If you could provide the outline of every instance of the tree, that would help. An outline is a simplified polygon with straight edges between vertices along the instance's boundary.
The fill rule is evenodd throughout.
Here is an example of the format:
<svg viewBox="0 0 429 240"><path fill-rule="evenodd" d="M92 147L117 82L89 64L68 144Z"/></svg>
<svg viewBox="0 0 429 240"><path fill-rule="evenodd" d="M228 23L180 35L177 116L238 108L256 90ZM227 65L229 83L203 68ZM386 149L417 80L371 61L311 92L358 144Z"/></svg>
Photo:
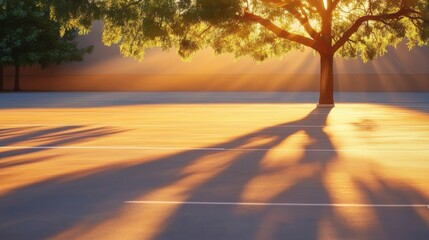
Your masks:
<svg viewBox="0 0 429 240"><path fill-rule="evenodd" d="M20 67L39 64L43 68L51 64L59 64L64 62L77 61L81 61L84 55L92 51L92 46L84 48L79 48L75 39L77 36L77 31L73 29L68 30L64 30L61 25L50 17L50 9L39 2L26 0L24 1L0 0L0 5L1 9L0 16L0 24L1 28L0 33L0 68L3 69L3 66L15 66L15 90L20 90ZM1 81L3 78L3 73L1 72ZM3 80L1 85L3 89Z"/></svg>
<svg viewBox="0 0 429 240"><path fill-rule="evenodd" d="M248 54L259 62L271 57L281 57L289 51L308 47L320 54L320 94L319 105L330 105L334 104L333 93L333 62L334 56L349 58L360 58L364 61L371 60L386 53L388 46L395 46L403 40L407 40L407 44L410 49L417 45L421 46L429 43L429 28L428 19L429 5L428 0L399 0L395 1L385 0L378 1L374 0L215 0L106 0L102 1L89 1L80 8L75 4L68 16L80 16L76 19L88 21L89 14L83 10L96 6L98 16L104 23L103 42L108 45L119 44L123 55L143 59L146 48L160 47L165 50L176 47L180 56L187 58L197 51L209 47L213 48L216 53L233 53L237 58ZM72 21L68 18L69 26L78 23L82 25L79 21Z"/></svg>

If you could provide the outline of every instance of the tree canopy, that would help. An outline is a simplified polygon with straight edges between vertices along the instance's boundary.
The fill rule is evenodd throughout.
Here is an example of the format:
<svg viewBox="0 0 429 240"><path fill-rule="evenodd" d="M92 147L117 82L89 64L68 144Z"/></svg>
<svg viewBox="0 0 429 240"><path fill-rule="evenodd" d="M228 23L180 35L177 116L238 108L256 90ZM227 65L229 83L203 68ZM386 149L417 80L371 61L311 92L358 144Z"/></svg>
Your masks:
<svg viewBox="0 0 429 240"><path fill-rule="evenodd" d="M74 28L66 31L61 31L62 25L58 22L53 20L50 15L50 9L45 5L40 2L26 0L22 1L4 0L0 0L0 66L6 66L11 65L16 67L34 65L40 64L43 68L51 64L59 64L63 62L78 61L82 60L84 55L92 51L92 46L83 48L79 48L75 39L77 36L77 32Z"/></svg>
<svg viewBox="0 0 429 240"><path fill-rule="evenodd" d="M87 26L91 18L96 16L104 22L103 40L106 45L119 44L122 53L140 60L144 58L144 51L149 48L159 47L165 50L175 48L180 56L185 59L189 57L198 50L210 47L217 53L231 53L238 57L249 55L259 62L275 56L281 58L288 51L309 47L321 55L321 92L332 88L333 69L332 71L333 55L348 58L360 58L364 61L371 60L386 53L389 46L395 46L404 39L409 48L425 45L429 42L429 0L399 0L395 1L385 0L378 1L374 0L215 0L109 0L89 1L79 0L81 5L74 3L70 7L71 11L63 19L67 26ZM87 9L97 9L94 14L87 13ZM325 102L333 102L332 97L328 98ZM62 0L61 7L68 1ZM60 9L59 15L65 11ZM328 95L333 95L330 89ZM50 1L55 5L55 1Z"/></svg>
<svg viewBox="0 0 429 240"><path fill-rule="evenodd" d="M211 47L218 53L234 53L237 57L249 55L259 61L272 57L281 57L287 52L294 49L301 49L306 46L322 52L323 28L330 29L330 40L333 51L339 56L350 58L361 58L366 62L386 53L387 46L395 46L403 40L407 40L407 44L410 48L417 45L421 46L428 43L429 35L428 19L429 7L428 0L400 0L396 1L352 0L207 0L122 0L84 1L74 1L68 9L64 3L69 1L52 1L59 3L61 16L67 11L69 18L69 26L88 26L91 18L100 18L104 23L103 41L108 45L118 43L124 55L142 59L146 48L159 47L165 49L176 48L181 56L186 58L199 49Z"/></svg>

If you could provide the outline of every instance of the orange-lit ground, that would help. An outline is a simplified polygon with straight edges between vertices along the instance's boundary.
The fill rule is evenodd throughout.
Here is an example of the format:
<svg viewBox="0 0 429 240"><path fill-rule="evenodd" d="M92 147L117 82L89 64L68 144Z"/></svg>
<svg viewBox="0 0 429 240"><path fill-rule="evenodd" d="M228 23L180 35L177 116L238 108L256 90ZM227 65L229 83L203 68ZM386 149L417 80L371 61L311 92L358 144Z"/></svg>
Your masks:
<svg viewBox="0 0 429 240"><path fill-rule="evenodd" d="M127 102L127 94L116 104L106 104L86 98L59 100L46 93L35 96L48 99L48 104L30 104L28 95L1 94L0 144L0 239L255 239L429 239L429 208L414 206L429 204L429 102L340 103L333 109L315 109L314 103L289 103L278 101L230 101L175 103L173 93L165 100ZM328 204L325 206L272 206L153 204L127 204L126 201L222 202L247 203L306 203ZM345 207L334 204L368 204L360 207ZM8 107L6 101L12 97L14 102ZM188 94L190 100L196 95ZM377 207L385 204L392 207Z"/></svg>

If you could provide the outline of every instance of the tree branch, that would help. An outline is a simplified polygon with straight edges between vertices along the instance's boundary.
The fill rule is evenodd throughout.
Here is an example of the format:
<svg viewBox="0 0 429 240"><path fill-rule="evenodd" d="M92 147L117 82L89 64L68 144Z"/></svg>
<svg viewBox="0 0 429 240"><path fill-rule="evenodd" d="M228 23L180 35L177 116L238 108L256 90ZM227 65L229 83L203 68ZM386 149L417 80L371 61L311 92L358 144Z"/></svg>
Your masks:
<svg viewBox="0 0 429 240"><path fill-rule="evenodd" d="M352 25L333 46L333 51L335 52L345 44L350 38L360 27L363 23L370 21L383 21L387 20L394 19L404 16L407 16L407 14L412 13L412 9L403 8L398 11L399 12L389 14L371 15L369 15L363 16L357 19Z"/></svg>
<svg viewBox="0 0 429 240"><path fill-rule="evenodd" d="M261 17L252 13L246 12L244 12L243 19L249 21L261 24L263 26L267 29L275 34L279 37L285 39L301 44L314 49L317 50L316 47L316 41L310 38L297 34L292 33L280 28L269 20Z"/></svg>
<svg viewBox="0 0 429 240"><path fill-rule="evenodd" d="M312 27L310 23L307 15L301 4L296 7L299 7L299 12L294 6L288 5L287 5L283 7L296 18L304 28L305 30L311 37L312 38L316 40L321 37L320 36L319 33Z"/></svg>

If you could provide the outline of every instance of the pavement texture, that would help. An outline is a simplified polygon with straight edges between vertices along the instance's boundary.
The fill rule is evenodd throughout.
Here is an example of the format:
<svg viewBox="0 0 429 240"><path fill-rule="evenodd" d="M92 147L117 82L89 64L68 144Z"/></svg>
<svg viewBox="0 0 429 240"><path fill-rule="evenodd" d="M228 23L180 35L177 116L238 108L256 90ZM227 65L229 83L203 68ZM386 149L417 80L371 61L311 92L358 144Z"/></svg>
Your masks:
<svg viewBox="0 0 429 240"><path fill-rule="evenodd" d="M42 93L0 93L0 239L248 239L429 239L429 93L341 93L336 95L336 106L331 109L316 108L317 93L214 93L187 93L183 92L157 93L48 92Z"/></svg>

